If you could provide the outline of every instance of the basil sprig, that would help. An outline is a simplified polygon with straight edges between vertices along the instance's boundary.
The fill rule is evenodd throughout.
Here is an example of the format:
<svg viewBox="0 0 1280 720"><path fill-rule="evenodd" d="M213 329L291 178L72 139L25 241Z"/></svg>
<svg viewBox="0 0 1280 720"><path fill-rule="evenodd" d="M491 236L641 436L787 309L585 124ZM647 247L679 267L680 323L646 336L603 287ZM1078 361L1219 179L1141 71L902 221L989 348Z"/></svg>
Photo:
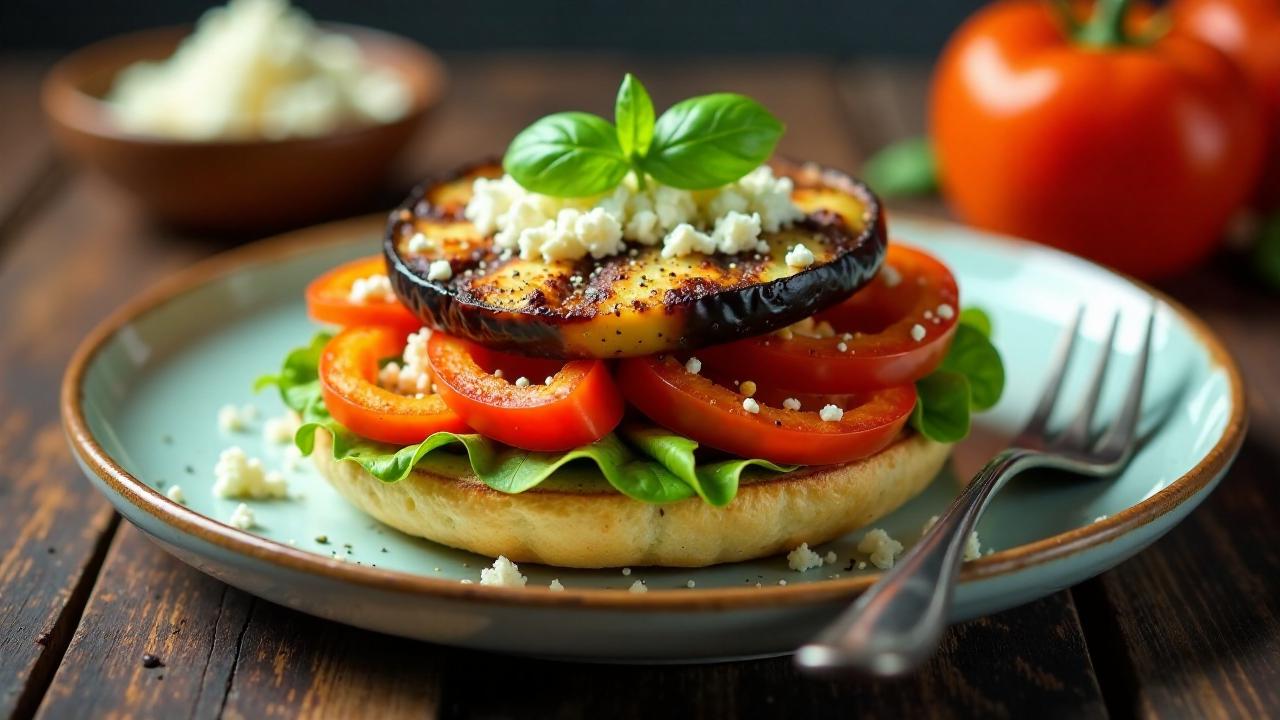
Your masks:
<svg viewBox="0 0 1280 720"><path fill-rule="evenodd" d="M618 185L629 171L634 171L642 188L647 175L668 186L689 190L709 189L735 182L769 158L784 130L784 125L757 101L739 94L719 93L690 98L677 103L655 120L654 106L645 87L629 72L623 79L615 104L615 123L585 112L562 112L543 117L515 136L503 160L504 170L529 191L557 197L581 197L606 193Z"/></svg>
<svg viewBox="0 0 1280 720"><path fill-rule="evenodd" d="M1003 392L1005 381L1005 370L999 353L990 340L991 322L985 313L975 307L962 311L948 353L937 370L916 382L917 400L911 419L911 425L928 438L941 442L957 442L969 434L971 412L989 409L996 404Z"/></svg>

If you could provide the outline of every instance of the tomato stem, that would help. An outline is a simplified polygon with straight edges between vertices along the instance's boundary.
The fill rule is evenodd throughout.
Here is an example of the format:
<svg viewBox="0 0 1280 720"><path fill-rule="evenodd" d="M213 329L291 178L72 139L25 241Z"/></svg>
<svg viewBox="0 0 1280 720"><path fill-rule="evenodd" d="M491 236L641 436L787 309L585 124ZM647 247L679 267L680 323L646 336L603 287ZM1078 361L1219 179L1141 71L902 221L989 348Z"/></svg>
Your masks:
<svg viewBox="0 0 1280 720"><path fill-rule="evenodd" d="M1098 0L1092 15L1074 34L1075 38L1079 43L1093 47L1104 48L1122 46L1130 44L1130 39L1127 34L1125 26L1130 4L1130 0Z"/></svg>

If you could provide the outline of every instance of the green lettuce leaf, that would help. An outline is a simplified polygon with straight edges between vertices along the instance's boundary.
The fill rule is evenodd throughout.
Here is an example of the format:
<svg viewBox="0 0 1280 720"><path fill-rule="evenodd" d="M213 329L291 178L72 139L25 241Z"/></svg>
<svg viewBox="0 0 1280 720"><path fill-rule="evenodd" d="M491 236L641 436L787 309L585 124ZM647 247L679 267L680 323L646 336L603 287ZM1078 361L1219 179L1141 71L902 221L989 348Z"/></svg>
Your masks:
<svg viewBox="0 0 1280 720"><path fill-rule="evenodd" d="M742 472L751 465L785 473L791 469L762 460L736 459L699 466L694 459L695 442L661 429L642 426L628 427L629 444L613 433L591 444L565 452L548 453L520 450L476 434L435 433L419 444L402 447L372 441L354 434L332 418L321 399L317 372L319 357L330 336L320 333L309 345L290 351L279 374L261 377L255 384L257 391L275 385L286 405L301 415L303 423L295 435L295 443L305 456L315 450L315 432L330 432L334 459L354 462L385 483L402 481L417 465L450 448L463 450L475 476L492 489L507 493L521 493L540 484L565 465L576 461L593 462L607 482L619 492L634 499L652 503L670 503L697 495L717 507L728 503L735 497Z"/></svg>
<svg viewBox="0 0 1280 720"><path fill-rule="evenodd" d="M661 464L669 471L682 480L707 503L716 506L725 506L736 496L742 472L749 467L755 466L778 472L789 472L799 466L784 466L760 459L732 459L699 466L693 452L700 446L696 441L657 427L638 425L627 425L621 430L622 434L630 443Z"/></svg>
<svg viewBox="0 0 1280 720"><path fill-rule="evenodd" d="M1005 370L998 351L990 340L991 322L987 313L975 308L966 308L961 314L948 354L935 372L916 382L917 402L911 417L911 425L928 438L941 442L956 442L968 436L971 412L989 409L997 403L1003 392L1005 381Z"/></svg>

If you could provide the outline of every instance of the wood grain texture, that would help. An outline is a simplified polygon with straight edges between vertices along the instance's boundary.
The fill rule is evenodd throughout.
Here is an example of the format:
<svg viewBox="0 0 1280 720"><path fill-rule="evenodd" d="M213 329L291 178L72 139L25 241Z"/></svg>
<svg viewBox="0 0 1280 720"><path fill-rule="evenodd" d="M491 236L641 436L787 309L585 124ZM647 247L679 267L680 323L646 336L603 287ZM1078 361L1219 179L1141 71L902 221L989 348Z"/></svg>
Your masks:
<svg viewBox="0 0 1280 720"><path fill-rule="evenodd" d="M52 144L44 128L44 120L39 101L39 85L49 61L39 58L0 57L0 113L3 117L3 130L0 134L0 158L3 162L3 169L0 173L0 254L24 221L33 216L47 197L59 184L65 173L63 167L55 159Z"/></svg>
<svg viewBox="0 0 1280 720"><path fill-rule="evenodd" d="M5 315L0 341L0 493L4 505L0 537L0 714L30 714L47 684L74 629L116 521L108 503L91 488L69 455L56 407L61 376L72 350L100 318L146 283L206 250L199 244L173 242L148 227L121 198L92 180L76 179L48 198L37 216L25 223L0 261L0 305Z"/></svg>
<svg viewBox="0 0 1280 720"><path fill-rule="evenodd" d="M939 654L916 676L896 682L815 680L799 674L789 657L758 661L709 665L628 667L555 663L458 651L446 669L442 715L448 718L542 717L555 718L612 718L645 720L656 717L724 718L738 717L848 718L852 717L991 718L1090 718L1107 716L1068 594L1060 593L1035 603L948 630Z"/></svg>

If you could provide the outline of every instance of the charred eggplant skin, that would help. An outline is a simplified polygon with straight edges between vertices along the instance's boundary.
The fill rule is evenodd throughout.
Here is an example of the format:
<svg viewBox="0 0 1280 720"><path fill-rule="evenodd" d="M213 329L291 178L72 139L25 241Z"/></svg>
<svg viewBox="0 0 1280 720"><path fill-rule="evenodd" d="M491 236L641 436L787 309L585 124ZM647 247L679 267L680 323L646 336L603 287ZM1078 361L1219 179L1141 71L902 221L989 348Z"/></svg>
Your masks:
<svg viewBox="0 0 1280 720"><path fill-rule="evenodd" d="M884 257L887 241L885 219L880 202L865 184L839 171L774 161L775 172L793 178L798 194L842 194L861 212L857 222L850 222L849 212L832 211L818 202L803 221L769 238L773 248L768 256L705 256L682 261L660 260L657 247L639 248L639 255L540 264L502 258L493 250L491 238L480 238L462 217L462 203L451 197L450 183L500 171L494 163L480 163L460 169L449 176L420 184L390 215L383 241L388 273L397 296L426 326L470 339L496 350L553 358L622 357L688 350L774 331L842 301L874 277ZM829 251L810 268L776 277L787 244L799 238ZM407 251L407 238L426 227L442 238L433 254L417 256ZM447 258L455 275L448 281L427 280L430 261Z"/></svg>

